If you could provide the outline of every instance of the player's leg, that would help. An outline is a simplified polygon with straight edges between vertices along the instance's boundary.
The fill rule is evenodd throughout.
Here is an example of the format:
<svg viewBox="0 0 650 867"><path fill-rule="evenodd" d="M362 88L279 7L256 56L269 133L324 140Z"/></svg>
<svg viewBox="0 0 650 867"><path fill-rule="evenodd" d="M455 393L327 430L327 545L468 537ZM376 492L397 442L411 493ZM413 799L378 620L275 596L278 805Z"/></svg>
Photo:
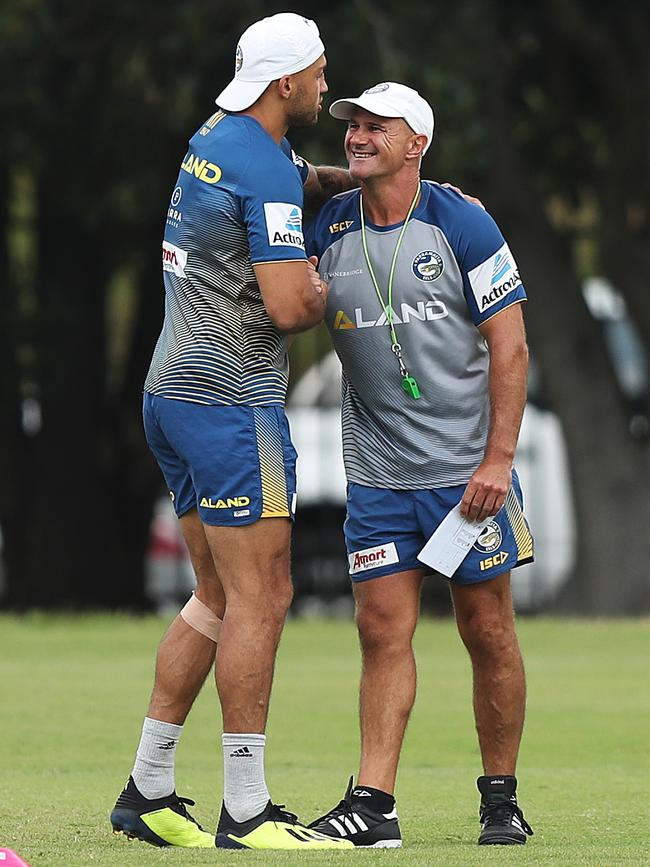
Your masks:
<svg viewBox="0 0 650 867"><path fill-rule="evenodd" d="M213 635L209 638L210 624L202 626L201 615L195 621L190 611L176 617L162 640L157 653L155 682L147 715L152 719L165 721L182 726L214 662L217 646L219 624L215 622ZM225 599L221 583L217 575L204 527L198 516L195 508L178 519L189 553L197 583L194 596L214 614L215 620L222 620L225 607ZM195 624L190 626L185 618ZM197 626L204 630L198 631Z"/></svg>
<svg viewBox="0 0 650 867"><path fill-rule="evenodd" d="M175 755L185 720L214 662L220 623L224 608L224 596L214 565L203 526L194 509L179 518L198 584L194 596L169 627L158 649L154 687L130 778L111 815L114 830L158 845L210 848L214 845L214 837L198 825L175 792Z"/></svg>
<svg viewBox="0 0 650 867"><path fill-rule="evenodd" d="M224 778L224 800L216 836L216 845L220 848L320 849L350 847L345 841L334 841L301 825L296 816L271 803L264 771L265 731L277 648L293 592L290 577L290 543L291 523L288 518L274 517L241 527L205 527L218 573L223 583L226 605L216 658L215 671L223 718Z"/></svg>
<svg viewBox="0 0 650 867"><path fill-rule="evenodd" d="M205 527L216 567L222 580L226 603L215 667L216 678L222 709L224 732L239 732L264 733L276 653L285 618L291 603L293 591L290 575L290 545L291 523L287 518L269 518L244 527Z"/></svg>
<svg viewBox="0 0 650 867"><path fill-rule="evenodd" d="M132 773L111 814L111 822L115 832L144 840L158 846L211 847L214 839L197 824L175 792L175 755L185 719L214 661L221 617L224 609L224 597L202 524L196 512L196 494L187 466L170 443L161 420L167 401L158 407L148 394L144 397L144 417L147 439L165 476L189 551L197 582L196 592L169 628L158 649L155 680L147 716L144 721Z"/></svg>
<svg viewBox="0 0 650 867"><path fill-rule="evenodd" d="M510 572L505 572L490 580L468 585L452 585L452 594L459 633L470 655L473 672L473 701L475 718L484 771L478 782L481 799L482 831L478 842L500 844L525 843L527 834L532 832L516 802L516 765L525 716L525 673L516 633L510 586Z"/></svg>

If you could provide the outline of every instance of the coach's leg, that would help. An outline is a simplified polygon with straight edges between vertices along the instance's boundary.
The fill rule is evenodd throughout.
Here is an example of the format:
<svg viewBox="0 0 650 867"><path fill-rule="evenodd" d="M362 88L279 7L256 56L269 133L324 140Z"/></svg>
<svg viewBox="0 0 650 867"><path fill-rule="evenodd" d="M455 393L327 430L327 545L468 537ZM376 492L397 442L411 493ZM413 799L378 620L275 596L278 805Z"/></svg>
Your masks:
<svg viewBox="0 0 650 867"><path fill-rule="evenodd" d="M510 573L506 572L491 580L471 585L452 585L452 594L459 633L470 655L473 669L474 690L473 694L476 725L485 775L515 775L516 765L523 727L525 711L525 677L522 659L516 634L510 586Z"/></svg>
<svg viewBox="0 0 650 867"><path fill-rule="evenodd" d="M179 725L183 724L214 662L217 644L191 626L179 615L175 619L162 640L157 653L155 682L148 711L149 718ZM214 563L204 528L195 508L181 517L179 521L189 552L197 583L195 597L211 610L220 620L224 617L225 597Z"/></svg>
<svg viewBox="0 0 650 867"><path fill-rule="evenodd" d="M416 668L412 645L412 640L419 614L419 602L423 574L421 570L413 570L354 584L356 615L362 654L362 670L360 694L361 757L358 785L371 787L392 795L394 790L399 756L408 719L414 702L416 689Z"/></svg>

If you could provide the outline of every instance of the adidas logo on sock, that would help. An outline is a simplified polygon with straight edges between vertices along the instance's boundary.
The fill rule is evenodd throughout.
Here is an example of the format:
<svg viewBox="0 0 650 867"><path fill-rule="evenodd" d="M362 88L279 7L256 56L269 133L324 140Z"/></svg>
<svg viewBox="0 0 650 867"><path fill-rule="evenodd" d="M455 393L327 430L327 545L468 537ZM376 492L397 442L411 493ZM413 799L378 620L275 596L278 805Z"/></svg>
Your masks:
<svg viewBox="0 0 650 867"><path fill-rule="evenodd" d="M174 740L169 740L169 741L159 746L158 749L163 750L169 750L173 749L176 745L176 741Z"/></svg>
<svg viewBox="0 0 650 867"><path fill-rule="evenodd" d="M231 758L235 757L240 758L252 758L253 756L248 747L246 746L237 749L230 754Z"/></svg>

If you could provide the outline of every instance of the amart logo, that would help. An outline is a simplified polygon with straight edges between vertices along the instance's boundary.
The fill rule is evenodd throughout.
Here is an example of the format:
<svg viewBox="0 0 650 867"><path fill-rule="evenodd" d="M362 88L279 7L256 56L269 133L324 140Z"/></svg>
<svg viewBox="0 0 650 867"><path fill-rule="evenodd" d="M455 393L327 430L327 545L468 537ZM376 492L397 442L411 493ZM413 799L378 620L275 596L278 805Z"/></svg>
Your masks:
<svg viewBox="0 0 650 867"><path fill-rule="evenodd" d="M349 554L349 572L353 574L386 565L398 563L399 559L395 543L391 542L386 544L363 550Z"/></svg>

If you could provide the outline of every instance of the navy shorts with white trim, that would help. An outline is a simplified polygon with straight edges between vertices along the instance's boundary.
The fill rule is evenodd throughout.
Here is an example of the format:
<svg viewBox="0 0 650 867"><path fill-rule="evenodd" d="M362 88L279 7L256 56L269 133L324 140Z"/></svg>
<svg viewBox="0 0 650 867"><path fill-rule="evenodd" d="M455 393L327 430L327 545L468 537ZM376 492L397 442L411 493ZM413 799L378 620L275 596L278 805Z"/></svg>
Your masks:
<svg viewBox="0 0 650 867"><path fill-rule="evenodd" d="M466 485L424 490L390 490L373 488L350 482L348 486L347 513L344 528L351 581L360 582L383 576L416 569L431 572L430 568L417 559L417 554L448 513L462 498ZM450 580L460 585L482 582L534 559L533 540L522 510L523 504L521 489L517 475L513 470L512 485L503 507L484 529L465 559Z"/></svg>

